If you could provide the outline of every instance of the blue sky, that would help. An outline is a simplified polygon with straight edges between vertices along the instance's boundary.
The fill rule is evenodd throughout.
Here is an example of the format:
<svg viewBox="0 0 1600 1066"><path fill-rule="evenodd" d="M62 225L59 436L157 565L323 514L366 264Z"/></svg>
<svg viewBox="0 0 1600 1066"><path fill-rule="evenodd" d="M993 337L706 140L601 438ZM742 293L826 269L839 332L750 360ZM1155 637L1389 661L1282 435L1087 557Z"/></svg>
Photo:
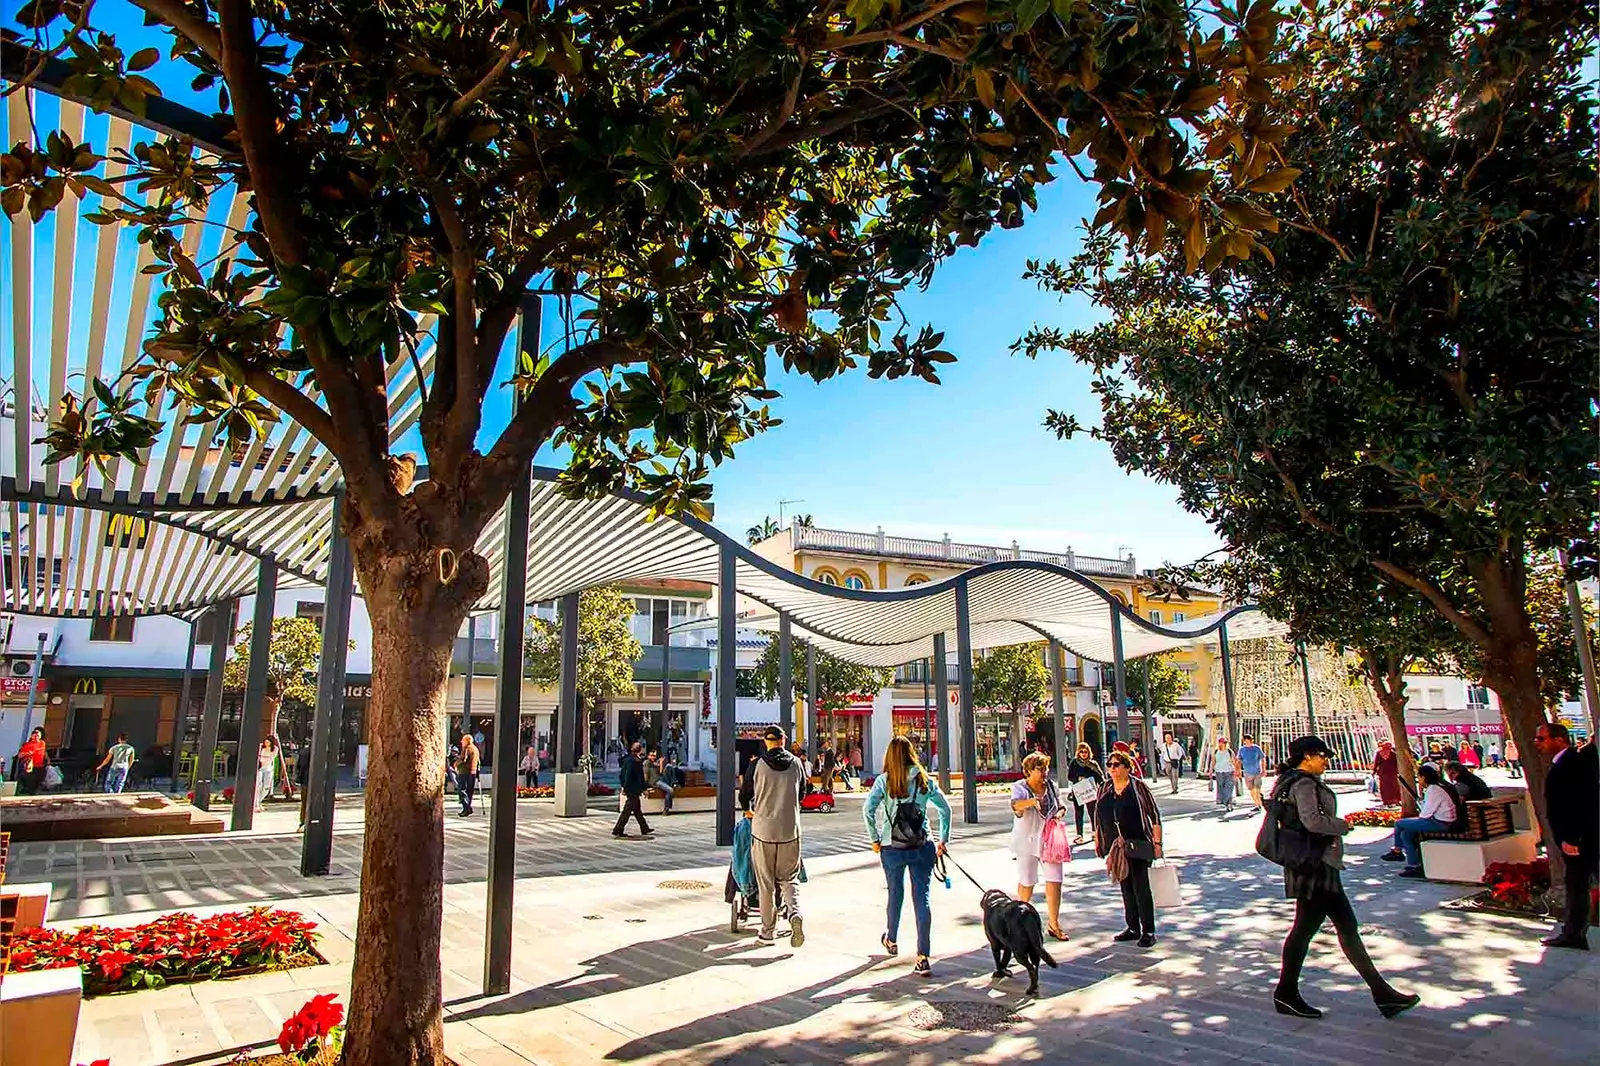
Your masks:
<svg viewBox="0 0 1600 1066"><path fill-rule="evenodd" d="M1027 258L1067 258L1080 242L1081 219L1094 212L1093 191L1069 171L1040 194L1040 209L1021 230L996 231L976 249L965 249L941 269L928 291L908 295L903 306L915 329L925 321L946 332L945 346L959 361L943 368L939 387L914 379L872 381L862 369L822 384L778 371L772 386L784 395L771 406L785 424L747 444L712 476L717 525L737 534L766 515L778 515L778 500L801 500L786 511L810 514L820 526L902 534L1008 544L1014 539L1027 548L1110 556L1132 550L1143 567L1194 559L1218 546L1206 523L1180 509L1172 489L1119 470L1105 445L1085 437L1061 443L1041 425L1046 407L1068 409L1090 424L1099 419L1087 372L1063 355L1032 362L1009 354L1009 345L1036 321L1069 327L1093 321L1085 303L1044 294L1020 278ZM101 4L125 51L162 43L123 0ZM207 110L215 108L215 93L194 94L184 80L160 76L164 63L152 71L172 99ZM48 283L53 240L49 222L36 231L35 285ZM487 420L502 425L510 404L497 389ZM46 307L36 303L36 353L48 331ZM84 309L74 309L73 348L84 344ZM545 322L545 341L555 340L557 323ZM80 229L79 248L94 237ZM105 120L91 120L91 138Z"/></svg>

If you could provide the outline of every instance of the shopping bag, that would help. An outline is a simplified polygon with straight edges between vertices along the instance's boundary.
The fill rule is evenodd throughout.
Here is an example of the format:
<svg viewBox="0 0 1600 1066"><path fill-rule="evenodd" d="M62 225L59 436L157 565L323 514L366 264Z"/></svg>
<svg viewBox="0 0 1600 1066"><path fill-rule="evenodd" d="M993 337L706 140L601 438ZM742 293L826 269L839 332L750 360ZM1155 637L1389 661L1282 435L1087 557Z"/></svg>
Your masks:
<svg viewBox="0 0 1600 1066"><path fill-rule="evenodd" d="M56 788L62 786L64 779L61 769L53 764L47 767L43 779L43 785L47 788Z"/></svg>
<svg viewBox="0 0 1600 1066"><path fill-rule="evenodd" d="M1178 871L1177 867L1163 861L1158 861L1148 870L1154 907L1164 909L1178 907L1182 904Z"/></svg>
<svg viewBox="0 0 1600 1066"><path fill-rule="evenodd" d="M1070 862L1072 857L1069 831L1062 820L1053 817L1045 821L1041 833L1039 849L1039 858L1041 862L1054 863L1063 863Z"/></svg>
<svg viewBox="0 0 1600 1066"><path fill-rule="evenodd" d="M1095 802L1098 796L1099 786L1093 779L1083 778L1071 784L1071 791L1075 801L1081 806L1087 806L1090 802Z"/></svg>

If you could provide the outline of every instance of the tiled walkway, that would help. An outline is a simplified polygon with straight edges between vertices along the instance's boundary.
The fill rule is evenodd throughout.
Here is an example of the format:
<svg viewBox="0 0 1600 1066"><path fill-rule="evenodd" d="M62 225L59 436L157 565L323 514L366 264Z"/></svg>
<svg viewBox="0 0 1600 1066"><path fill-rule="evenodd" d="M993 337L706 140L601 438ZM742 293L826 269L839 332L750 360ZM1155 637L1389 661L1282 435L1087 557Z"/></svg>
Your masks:
<svg viewBox="0 0 1600 1066"><path fill-rule="evenodd" d="M1269 996L1289 912L1277 875L1251 853L1255 819L1242 811L1229 822L1182 813L1204 806L1190 799L1172 803L1167 838L1183 876L1185 905L1161 914L1161 942L1149 953L1109 943L1120 924L1120 900L1091 854L1071 866L1065 922L1074 939L1051 948L1062 966L1044 972L1038 1001L1023 1000L1024 980L993 982L972 885L934 886L934 976L921 982L910 975L911 915L904 917L901 958L885 960L876 943L883 921L883 880L851 807L807 821L806 946L756 949L749 933L730 935L721 890L726 855L710 845L710 815L665 818L655 841L611 841L608 818L558 822L543 808L520 825L513 995L481 999L484 825L451 820L447 836L445 995L447 1047L462 1066L538 1063L876 1063L1291 1060L1371 1066L1403 1062L1593 1063L1600 1044L1600 967L1592 956L1539 948L1539 924L1439 909L1460 887L1401 881L1377 857L1383 833L1358 829L1347 880L1377 961L1398 985L1420 991L1425 1006L1392 1022L1379 1017L1328 932L1315 943L1304 985L1307 999L1329 1010L1322 1022L1305 1022L1273 1014ZM86 859L110 851L109 864L81 871L62 907L87 913L146 897L174 907L176 894L288 900L324 924L330 966L90 1000L76 1060L110 1056L115 1066L227 1060L212 1053L273 1038L282 1018L318 991L346 993L356 906L353 872L309 886L295 875L298 847L269 833L239 841L183 842L193 861L118 863L126 844L80 851ZM983 883L1011 888L1003 800L985 798L981 825L959 828L953 851ZM999 1033L918 1029L918 1008L951 1004L1014 1013ZM353 871L359 833L341 836L335 864ZM49 862L62 857L50 849L26 847L19 862ZM707 889L661 888L669 880L703 880Z"/></svg>

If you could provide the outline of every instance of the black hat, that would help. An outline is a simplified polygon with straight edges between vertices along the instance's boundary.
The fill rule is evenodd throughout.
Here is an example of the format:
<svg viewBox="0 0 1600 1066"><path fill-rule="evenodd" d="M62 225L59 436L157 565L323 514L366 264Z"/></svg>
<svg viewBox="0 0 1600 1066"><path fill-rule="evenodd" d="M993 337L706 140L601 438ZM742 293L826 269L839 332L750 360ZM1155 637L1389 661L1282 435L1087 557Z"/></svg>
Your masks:
<svg viewBox="0 0 1600 1066"><path fill-rule="evenodd" d="M1291 765L1298 765L1307 755L1333 755L1332 749L1321 739L1315 736L1303 736L1292 741L1289 747L1289 761Z"/></svg>
<svg viewBox="0 0 1600 1066"><path fill-rule="evenodd" d="M767 740L782 742L786 740L786 735L783 729L778 726L774 725L766 728L762 736Z"/></svg>

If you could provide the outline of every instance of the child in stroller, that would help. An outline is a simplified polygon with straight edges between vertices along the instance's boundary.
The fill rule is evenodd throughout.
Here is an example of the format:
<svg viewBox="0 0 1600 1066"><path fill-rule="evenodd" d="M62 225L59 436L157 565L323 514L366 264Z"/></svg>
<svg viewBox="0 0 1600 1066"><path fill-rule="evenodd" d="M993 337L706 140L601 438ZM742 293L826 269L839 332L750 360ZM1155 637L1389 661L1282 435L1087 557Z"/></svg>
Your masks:
<svg viewBox="0 0 1600 1066"><path fill-rule="evenodd" d="M753 913L759 913L759 894L751 858L751 824L749 819L741 817L735 823L731 862L725 884L725 900L730 906L729 932L737 934L741 932L743 924ZM780 921L789 921L788 909L780 903L778 915ZM803 883L808 879L802 858L798 881Z"/></svg>

